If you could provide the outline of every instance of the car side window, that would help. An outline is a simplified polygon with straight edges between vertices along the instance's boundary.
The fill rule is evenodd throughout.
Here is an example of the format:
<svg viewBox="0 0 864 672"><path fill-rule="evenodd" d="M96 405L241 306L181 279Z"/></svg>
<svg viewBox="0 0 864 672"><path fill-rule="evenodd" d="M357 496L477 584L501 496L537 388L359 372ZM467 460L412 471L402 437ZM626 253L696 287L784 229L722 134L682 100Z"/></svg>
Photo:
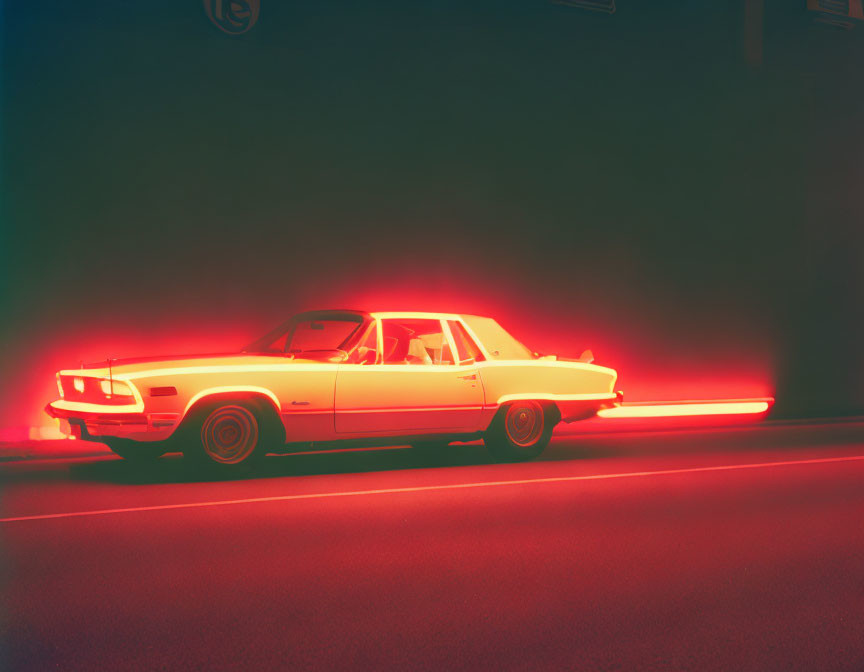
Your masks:
<svg viewBox="0 0 864 672"><path fill-rule="evenodd" d="M460 363L472 360L477 361L483 361L484 357L482 353L463 325L459 322L455 321L448 321L448 325L452 334L458 357Z"/></svg>
<svg viewBox="0 0 864 672"><path fill-rule="evenodd" d="M378 352L377 323L373 322L368 328L366 333L362 338L359 344L350 355L349 363L365 365L374 364L379 361Z"/></svg>
<svg viewBox="0 0 864 672"><path fill-rule="evenodd" d="M449 342L445 336L440 321L433 319L405 319L394 318L382 320L383 354L383 363L388 364L438 365L453 365L454 361Z"/></svg>

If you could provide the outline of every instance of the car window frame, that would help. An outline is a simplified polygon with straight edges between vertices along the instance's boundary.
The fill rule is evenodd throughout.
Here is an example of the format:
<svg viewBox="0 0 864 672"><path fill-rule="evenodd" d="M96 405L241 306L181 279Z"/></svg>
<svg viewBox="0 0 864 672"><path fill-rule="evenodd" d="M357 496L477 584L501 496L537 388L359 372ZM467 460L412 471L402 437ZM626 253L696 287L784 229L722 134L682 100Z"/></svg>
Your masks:
<svg viewBox="0 0 864 672"><path fill-rule="evenodd" d="M437 369L448 366L459 367L457 350L455 348L455 344L446 319L438 317L420 318L389 316L385 318L376 317L375 320L378 337L378 343L379 361L374 365L389 366L410 366L412 370ZM451 352L452 362L448 363L441 362L428 364L424 363L420 364L407 364L403 362L384 362L383 335L383 319L399 321L425 319L432 321L437 321L444 337Z"/></svg>
<svg viewBox="0 0 864 672"><path fill-rule="evenodd" d="M375 330L376 356L375 362L368 364L354 363L364 366L374 366L383 362L383 353L381 347L382 341L380 331L380 320L376 318L368 322L367 328L360 337L354 347L349 354L350 356L365 343L368 336L368 332L370 327Z"/></svg>
<svg viewBox="0 0 864 672"><path fill-rule="evenodd" d="M454 348L454 358L457 362L457 366L469 366L487 359L483 349L480 345L478 340L473 333L468 331L467 325L460 319L449 319L444 321L448 329ZM455 347L456 342L449 324L451 322L458 324L464 330L464 334L477 351L481 358L471 357L464 360L456 359L459 355L458 351Z"/></svg>

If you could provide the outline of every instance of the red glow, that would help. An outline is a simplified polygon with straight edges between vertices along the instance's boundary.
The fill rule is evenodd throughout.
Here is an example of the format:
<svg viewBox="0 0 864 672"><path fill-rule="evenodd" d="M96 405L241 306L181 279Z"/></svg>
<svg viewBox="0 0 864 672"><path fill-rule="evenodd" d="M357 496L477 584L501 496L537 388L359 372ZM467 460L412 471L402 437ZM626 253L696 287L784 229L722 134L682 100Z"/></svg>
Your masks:
<svg viewBox="0 0 864 672"><path fill-rule="evenodd" d="M648 402L629 404L625 404L619 407L599 410L598 415L604 418L630 418L729 415L740 415L766 413L774 402L773 397L763 399L737 400L681 401L659 403Z"/></svg>
<svg viewBox="0 0 864 672"><path fill-rule="evenodd" d="M118 314L114 303L110 311L103 305L90 305L72 321L66 321L61 340L50 327L54 316L46 311L43 325L33 324L27 338L8 345L15 350L18 364L6 371L14 396L7 391L0 413L0 428L45 426L44 403L54 397L54 375L57 370L75 368L78 364L114 358L233 351L250 342L295 312L324 307L349 307L375 311L406 310L492 315L502 326L533 350L576 358L587 347L595 352L596 364L610 366L620 372L619 384L629 402L682 398L764 398L774 394L772 353L765 338L751 337L750 343L718 338L709 325L689 324L685 329L676 315L656 315L620 296L580 296L578 304L564 305L547 297L526 279L493 277L452 268L431 275L422 293L411 287L394 287L391 279L411 270L395 260L385 275L364 274L364 282L297 287L294 296L303 296L302 302L262 296L253 302L246 296L228 296L222 301L200 302L195 309L167 297L144 311L136 308ZM230 313L230 323L219 318Z"/></svg>

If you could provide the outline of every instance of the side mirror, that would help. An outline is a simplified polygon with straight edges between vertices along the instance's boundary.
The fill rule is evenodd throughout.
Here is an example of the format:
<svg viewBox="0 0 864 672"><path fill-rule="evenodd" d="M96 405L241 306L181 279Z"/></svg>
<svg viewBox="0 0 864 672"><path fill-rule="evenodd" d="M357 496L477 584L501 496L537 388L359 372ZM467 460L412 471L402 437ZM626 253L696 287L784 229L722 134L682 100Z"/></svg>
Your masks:
<svg viewBox="0 0 864 672"><path fill-rule="evenodd" d="M578 360L578 361L587 363L591 363L594 361L594 357L593 352L589 349L585 349L587 350L583 351Z"/></svg>

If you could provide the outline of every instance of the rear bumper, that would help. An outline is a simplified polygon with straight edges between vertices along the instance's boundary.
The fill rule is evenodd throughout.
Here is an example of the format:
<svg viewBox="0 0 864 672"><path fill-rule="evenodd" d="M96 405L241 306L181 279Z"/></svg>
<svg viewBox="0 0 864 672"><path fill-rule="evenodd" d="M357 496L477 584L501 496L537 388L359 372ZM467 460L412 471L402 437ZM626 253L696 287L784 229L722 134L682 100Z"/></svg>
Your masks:
<svg viewBox="0 0 864 672"><path fill-rule="evenodd" d="M141 441L158 441L166 439L172 434L179 420L179 414L117 413L79 410L59 407L53 402L45 407L45 413L58 420L61 432L68 436L85 440L91 439L97 441L105 437L125 438Z"/></svg>
<svg viewBox="0 0 864 672"><path fill-rule="evenodd" d="M620 406L623 402L623 392L617 391L607 395L603 398L587 400L561 400L556 402L561 414L561 421L569 423L590 418L596 415L599 411Z"/></svg>

